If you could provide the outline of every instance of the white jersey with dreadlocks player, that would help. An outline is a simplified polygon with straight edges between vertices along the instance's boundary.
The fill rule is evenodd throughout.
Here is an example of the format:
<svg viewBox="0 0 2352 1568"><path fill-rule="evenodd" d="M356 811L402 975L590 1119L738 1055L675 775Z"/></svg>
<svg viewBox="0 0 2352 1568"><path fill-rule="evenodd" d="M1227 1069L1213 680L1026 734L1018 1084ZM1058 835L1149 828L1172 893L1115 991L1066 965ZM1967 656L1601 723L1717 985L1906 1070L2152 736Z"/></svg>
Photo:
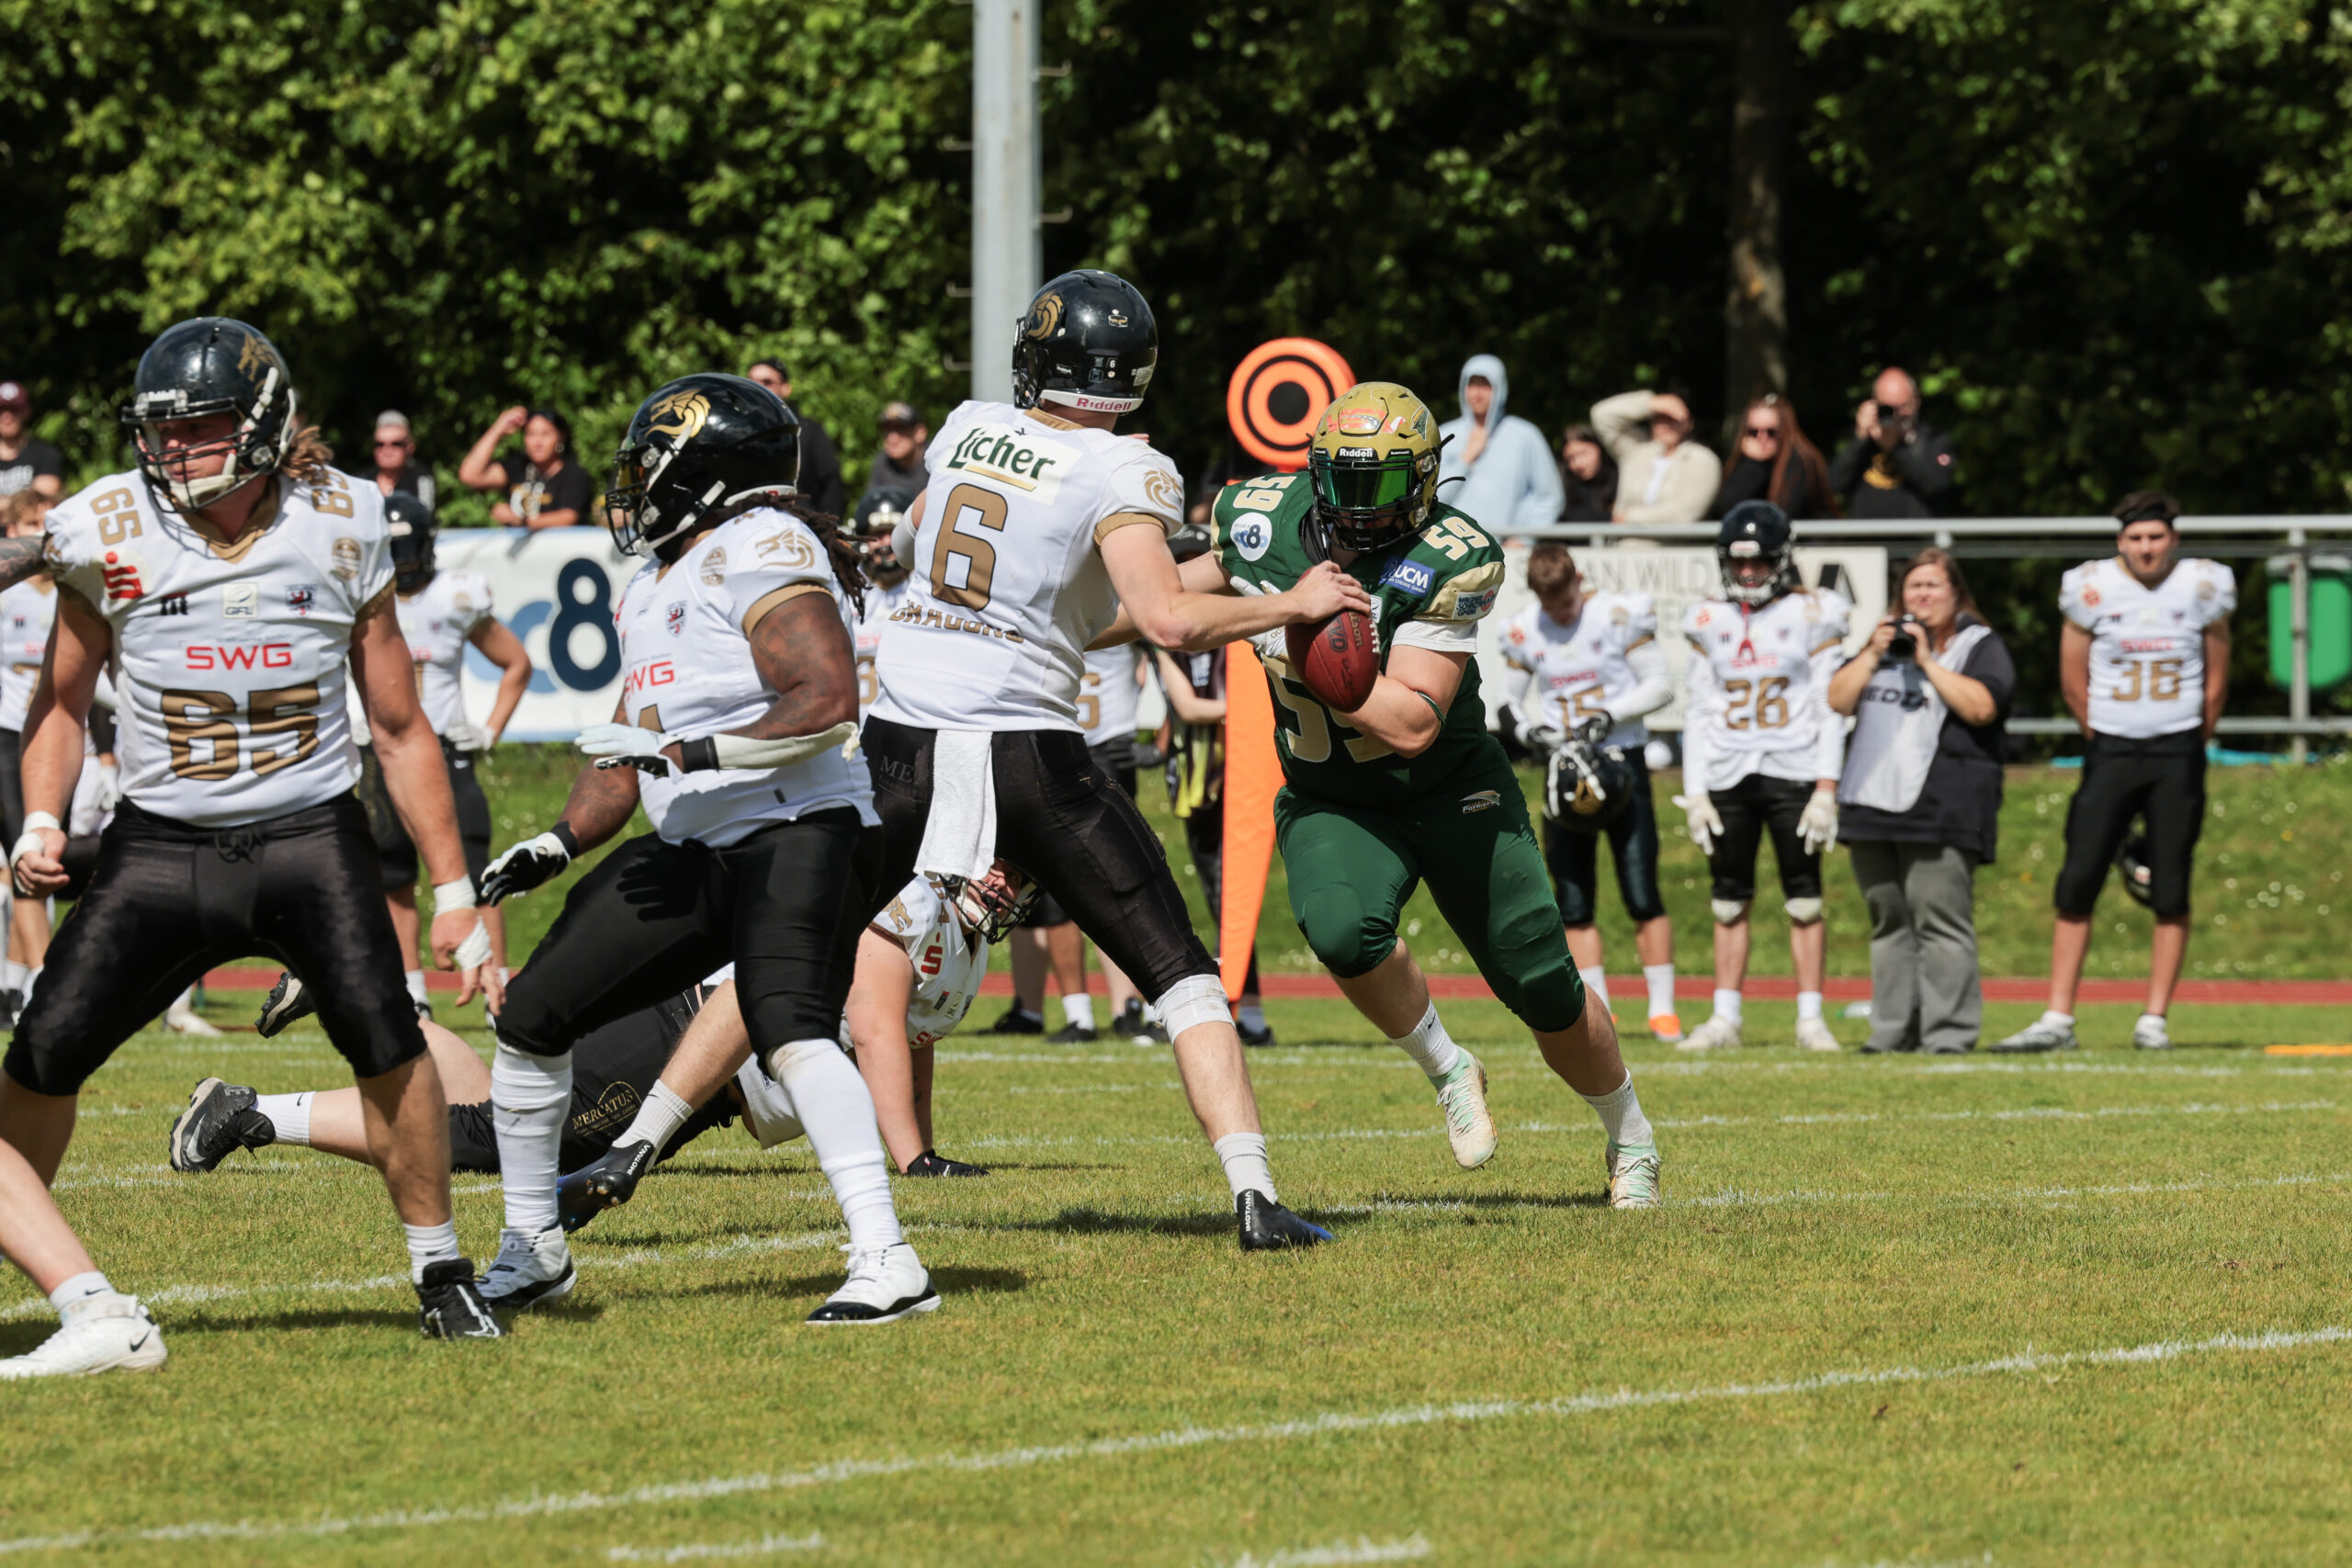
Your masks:
<svg viewBox="0 0 2352 1568"><path fill-rule="evenodd" d="M854 607L838 585L826 547L806 524L786 512L762 507L746 512L700 536L669 566L650 558L625 587L615 615L623 654L625 722L683 739L702 739L742 728L766 713L775 701L750 655L749 634L768 613L794 596L825 593L854 637ZM782 768L704 770L640 779L640 800L656 834L668 842L697 841L714 849L735 844L766 823L793 820L814 811L850 806L868 826L877 823L865 761L832 750Z"/></svg>
<svg viewBox="0 0 2352 1568"><path fill-rule="evenodd" d="M1849 602L1831 589L1796 589L1754 609L1723 598L1701 601L1686 610L1681 629L1694 650L1686 669L1685 777L1694 786L1711 791L1729 788L1751 774L1809 782L1840 777L1845 737L1843 720L1827 706L1827 685L1839 665L1850 612Z"/></svg>
<svg viewBox="0 0 2352 1568"><path fill-rule="evenodd" d="M113 637L121 793L139 808L173 820L209 828L242 827L324 803L350 790L361 770L346 714L347 656L359 619L384 609L393 588L381 492L329 468L303 484L277 479L237 541L225 545L209 526L157 508L139 471L106 477L59 505L49 517L47 550L54 580L107 620Z"/></svg>
<svg viewBox="0 0 2352 1568"><path fill-rule="evenodd" d="M489 580L474 571L437 569L430 581L413 595L395 597L399 622L416 668L420 704L435 735L447 735L455 722L465 718L460 675L467 645L473 632L494 614Z"/></svg>
<svg viewBox="0 0 2352 1568"><path fill-rule="evenodd" d="M1172 462L1144 441L1072 424L1041 409L1022 411L1008 403L967 401L953 413L927 448L930 476L912 558L909 596L887 626L880 646L878 717L924 730L1084 730L1078 704L1087 646L1111 626L1120 607L1097 544L1118 526L1148 524L1171 534L1182 522L1184 490Z"/></svg>

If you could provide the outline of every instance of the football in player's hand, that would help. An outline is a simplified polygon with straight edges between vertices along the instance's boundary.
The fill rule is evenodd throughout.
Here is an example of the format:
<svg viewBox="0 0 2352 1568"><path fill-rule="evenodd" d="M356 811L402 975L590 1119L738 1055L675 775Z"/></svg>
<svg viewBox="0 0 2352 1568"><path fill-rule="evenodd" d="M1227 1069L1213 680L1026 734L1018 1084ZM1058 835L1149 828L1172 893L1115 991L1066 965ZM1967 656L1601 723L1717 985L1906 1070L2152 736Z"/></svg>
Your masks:
<svg viewBox="0 0 2352 1568"><path fill-rule="evenodd" d="M1335 712L1352 712L1368 701L1379 673L1379 658L1370 617L1354 610L1342 610L1320 623L1295 623L1286 628L1288 660L1300 679L1318 700Z"/></svg>

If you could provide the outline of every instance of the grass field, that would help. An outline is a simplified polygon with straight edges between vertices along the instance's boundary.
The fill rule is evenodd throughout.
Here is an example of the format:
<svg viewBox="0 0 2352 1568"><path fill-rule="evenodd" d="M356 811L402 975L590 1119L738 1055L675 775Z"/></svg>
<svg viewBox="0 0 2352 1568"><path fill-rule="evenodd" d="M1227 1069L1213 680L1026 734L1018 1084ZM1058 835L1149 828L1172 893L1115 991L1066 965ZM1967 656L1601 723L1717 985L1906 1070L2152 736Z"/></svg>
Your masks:
<svg viewBox="0 0 2352 1568"><path fill-rule="evenodd" d="M1453 1031L1488 1061L1503 1148L1479 1173L1453 1168L1424 1081L1340 1003L1272 1002L1282 1046L1251 1057L1284 1199L1340 1233L1314 1254L1246 1258L1234 1249L1223 1184L1183 1106L1166 1052L961 1038L941 1047L940 1146L995 1168L984 1181L899 1184L900 1209L946 1297L937 1314L876 1331L813 1331L798 1321L838 1280L836 1214L803 1144L764 1156L731 1130L707 1138L577 1240L582 1288L497 1346L418 1341L398 1236L372 1174L300 1151L269 1150L198 1179L164 1168L164 1129L192 1082L210 1073L278 1090L338 1081L342 1066L316 1032L196 1043L142 1035L93 1083L59 1196L117 1281L154 1300L174 1359L160 1375L11 1388L0 1443L0 1558L155 1563L706 1561L1253 1564L1375 1561L1827 1564L2340 1561L2352 1480L2352 1319L2341 1239L2352 1216L2352 1060L2265 1057L2259 1045L2352 1038L2344 1010L2182 1008L2170 1056L2109 1049L2034 1061L1815 1058L1781 1047L1694 1062L1634 1036L1627 1049L1664 1150L1668 1207L1629 1215L1600 1207L1600 1131L1494 1003L1450 1003ZM2335 769L2218 778L2210 854L2267 855L2261 793L2341 845ZM2321 921L2265 908L2191 950L2209 963L2255 962L2247 927L2282 943ZM16 1275L0 1283L0 1354L39 1342L47 1309ZM460 1233L480 1256L495 1239L495 1184L459 1179ZM2340 976L2323 929L2273 956L2281 971ZM1792 1009L1754 1003L1751 1039L1786 1040ZM2089 1011L2086 1039L2121 1040L2132 1009ZM2046 915L2018 894L2021 953L2046 936ZM2032 1007L1993 1005L1987 1030L2017 1028Z"/></svg>

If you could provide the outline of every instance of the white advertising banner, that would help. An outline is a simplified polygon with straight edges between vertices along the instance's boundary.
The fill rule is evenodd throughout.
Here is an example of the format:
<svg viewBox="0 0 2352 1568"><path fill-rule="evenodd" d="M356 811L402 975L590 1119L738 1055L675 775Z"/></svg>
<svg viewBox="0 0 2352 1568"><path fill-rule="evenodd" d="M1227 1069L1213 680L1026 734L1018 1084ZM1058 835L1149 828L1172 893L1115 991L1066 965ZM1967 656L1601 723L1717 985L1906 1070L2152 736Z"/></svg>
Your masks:
<svg viewBox="0 0 2352 1568"><path fill-rule="evenodd" d="M450 529L436 536L436 566L479 572L490 581L495 615L521 638L534 665L530 685L503 737L514 741L570 741L587 725L610 719L622 689L619 642L614 618L620 590L641 563L620 553L604 527L579 526L535 531L517 529ZM467 713L478 724L486 720L495 694L499 671L478 649L468 647L461 685Z"/></svg>
<svg viewBox="0 0 2352 1568"><path fill-rule="evenodd" d="M1651 729L1679 730L1682 725L1683 673L1690 648L1679 634L1681 616L1693 602L1716 595L1720 586L1718 565L1712 547L1571 547L1580 573L1590 591L1645 592L1653 597L1676 695L1668 706L1646 716ZM1808 585L1820 585L1826 573L1833 573L1831 585L1855 604L1846 651L1855 652L1886 610L1887 551L1882 547L1799 546L1794 554L1801 576ZM1516 700L1527 678L1506 664L1500 655L1499 629L1533 599L1526 584L1526 560L1532 546L1524 540L1506 542L1507 577L1480 641L1481 685L1490 722L1505 699Z"/></svg>

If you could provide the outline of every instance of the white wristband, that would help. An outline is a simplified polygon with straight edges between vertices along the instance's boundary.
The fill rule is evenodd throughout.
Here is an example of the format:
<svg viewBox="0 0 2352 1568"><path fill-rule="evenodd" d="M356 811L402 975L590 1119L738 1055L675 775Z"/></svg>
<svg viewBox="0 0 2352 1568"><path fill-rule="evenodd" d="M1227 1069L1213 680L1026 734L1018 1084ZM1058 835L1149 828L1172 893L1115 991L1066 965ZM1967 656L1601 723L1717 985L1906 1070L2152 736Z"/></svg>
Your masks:
<svg viewBox="0 0 2352 1568"><path fill-rule="evenodd" d="M30 833L38 829L63 830L63 827L59 818L52 814L43 811L35 811L28 814L24 819L22 833Z"/></svg>
<svg viewBox="0 0 2352 1568"><path fill-rule="evenodd" d="M435 885L434 890L435 914L475 908L477 903L475 888L470 876L467 875L447 884Z"/></svg>
<svg viewBox="0 0 2352 1568"><path fill-rule="evenodd" d="M762 739L722 734L713 738L714 750L718 765L722 768L757 770L787 766L846 746L858 733L855 724L845 721L818 734Z"/></svg>

